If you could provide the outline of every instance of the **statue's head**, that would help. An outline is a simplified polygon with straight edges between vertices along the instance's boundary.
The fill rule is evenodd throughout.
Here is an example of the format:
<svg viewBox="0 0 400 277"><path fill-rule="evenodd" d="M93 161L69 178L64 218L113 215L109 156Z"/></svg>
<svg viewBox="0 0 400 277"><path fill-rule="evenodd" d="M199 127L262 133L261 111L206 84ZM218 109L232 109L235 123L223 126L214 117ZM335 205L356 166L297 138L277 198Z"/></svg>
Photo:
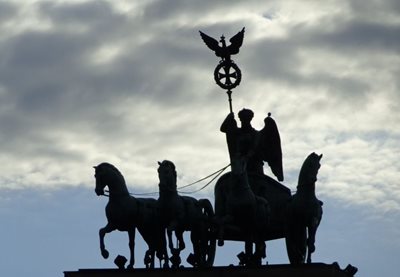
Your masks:
<svg viewBox="0 0 400 277"><path fill-rule="evenodd" d="M244 123L242 122L250 123L250 122L254 116L254 115L253 111L249 109L244 108L240 111L239 111L238 115L241 122Z"/></svg>

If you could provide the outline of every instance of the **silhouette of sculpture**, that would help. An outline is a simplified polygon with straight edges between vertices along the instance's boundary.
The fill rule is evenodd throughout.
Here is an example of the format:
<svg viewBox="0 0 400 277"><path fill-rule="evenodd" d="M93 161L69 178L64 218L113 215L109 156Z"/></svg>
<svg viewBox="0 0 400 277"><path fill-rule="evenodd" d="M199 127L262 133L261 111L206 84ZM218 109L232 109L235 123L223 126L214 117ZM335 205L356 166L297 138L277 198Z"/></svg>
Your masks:
<svg viewBox="0 0 400 277"><path fill-rule="evenodd" d="M240 265L261 265L261 260L266 257L265 248L265 244L263 235L266 231L268 226L269 208L268 202L265 198L255 195L250 186L246 169L247 159L243 156L232 159L231 166L231 171L229 187L226 191L224 207L224 214L218 218L219 227L218 238L218 245L223 246L225 228L237 227L242 239L245 243L245 250L240 261ZM253 253L253 243L255 243L255 250Z"/></svg>
<svg viewBox="0 0 400 277"><path fill-rule="evenodd" d="M177 178L175 166L171 161L165 160L159 163L158 173L159 179L159 197L158 202L160 210L163 227L167 228L168 242L170 250L173 255L171 259L173 267L179 267L181 260L179 256L180 252L186 247L183 238L183 231L189 231L194 253L190 255L187 261L195 267L201 267L212 266L214 260L215 250L215 239L211 239L209 234L211 226L211 221L214 216L213 207L208 199L202 199L198 200L192 197L184 196L179 196L177 189ZM172 232L174 232L178 240L177 248L174 248L172 240Z"/></svg>
<svg viewBox="0 0 400 277"><path fill-rule="evenodd" d="M247 170L249 173L260 174L264 174L263 169L263 161L267 161L272 171L279 181L283 181L282 157L282 153L279 132L275 122L270 115L264 120L265 124L264 128L260 131L255 130L251 125L251 121L254 115L253 111L249 109L242 109L238 114L241 124L240 129L238 126L233 113L228 114L228 115L222 124L220 130L226 134L229 153L231 161L237 157L245 158L247 161Z"/></svg>
<svg viewBox="0 0 400 277"><path fill-rule="evenodd" d="M219 86L224 89L228 89L227 93L229 98L230 110L232 113L232 107L231 90L239 85L241 80L241 72L239 68L236 64L231 58L231 55L238 54L239 50L243 43L245 27L243 29L230 39L231 44L227 46L225 41L225 37L222 35L219 42L215 39L211 37L200 31L200 35L205 44L212 50L215 52L216 56L221 58L221 60L214 70L214 79ZM221 47L219 44L220 41Z"/></svg>
<svg viewBox="0 0 400 277"><path fill-rule="evenodd" d="M124 231L128 232L129 237L130 259L128 268L133 268L135 261L134 251L135 241L135 230L137 229L147 244L149 248L146 253L146 267L154 268L154 256L156 255L160 261L164 261L164 267L168 267L168 257L166 247L166 242L164 230L161 224L157 200L149 198L136 198L130 195L123 176L116 167L108 163L102 163L95 167L95 174L96 184L95 191L98 196L105 194L104 189L108 185L109 193L109 200L105 209L106 215L108 221L107 225L99 230L100 244L101 255L105 258L109 258L109 253L105 247L104 240L105 234L109 233L115 230Z"/></svg>
<svg viewBox="0 0 400 277"><path fill-rule="evenodd" d="M221 125L220 130L225 134L229 153L231 170L220 177L215 185L215 213L209 200L179 195L177 187L177 175L174 163L167 160L158 163L159 191L159 199L143 198L135 198L129 194L124 178L117 168L108 163L102 163L95 167L96 195L105 195L105 186L109 188L109 199L106 209L107 225L99 230L101 255L107 259L109 254L105 247L104 238L106 234L116 230L128 232L129 237L130 259L128 268L133 268L135 261L134 251L135 241L135 229L139 231L148 246L144 259L146 267L153 268L155 257L164 262L162 267L169 267L170 260L174 269L180 267L181 261L180 253L186 247L183 237L183 231L189 231L193 249L187 260L193 267L208 267L213 265L215 255L216 239L219 246L223 246L225 240L244 241L246 250L238 255L241 265L252 266L261 265L262 259L266 257L266 241L285 237L289 261L293 264L311 263L311 256L315 249L315 240L316 232L322 218L322 202L315 196L315 185L322 155L312 153L305 159L299 174L297 192L292 196L290 190L279 182L284 180L280 135L276 123L269 113L264 120L264 126L260 131L253 128L251 122L254 116L253 110L243 108L237 115L241 123L239 127L232 110L231 90L240 84L241 76L240 69L230 57L238 53L243 43L245 28L229 39L231 44L227 46L223 35L219 41L200 31L201 37L207 46L221 59L214 72L214 79L220 87L227 90L230 107L230 112ZM119 255L114 262L121 269L125 268L126 258ZM268 164L275 179L264 174L264 162ZM178 242L175 248L172 238L174 232ZM358 270L350 266L347 270L351 274ZM168 246L172 255L168 258L166 232L168 239Z"/></svg>
<svg viewBox="0 0 400 277"><path fill-rule="evenodd" d="M307 263L311 263L311 255L315 250L315 235L323 214L322 207L322 202L318 200L315 194L315 185L322 155L318 155L315 153L311 153L304 162L300 171L298 182L297 191L292 197L290 202L287 207L287 213L286 218L287 222L286 231L286 243L289 259L292 264L299 264L304 263L307 254Z"/></svg>
<svg viewBox="0 0 400 277"><path fill-rule="evenodd" d="M239 53L239 50L242 45L243 41L245 28L243 26L243 29L230 39L231 44L228 46L226 46L225 37L221 35L220 43L221 41L222 46L219 46L219 42L215 39L211 37L200 31L199 30L201 37L202 38L204 42L209 48L215 52L216 56L221 58L223 62L224 61L229 61L231 60L230 56Z"/></svg>
<svg viewBox="0 0 400 277"><path fill-rule="evenodd" d="M223 239L246 241L248 232L244 224L238 223L243 214L233 212L232 202L235 194L243 201L233 200L246 206L253 201L258 208L250 215L249 209L246 217L250 219L256 215L257 221L255 227L257 235L253 234L253 238L259 237L262 241L284 237L284 215L286 203L291 197L290 190L275 180L264 174L263 168L264 160L271 168L272 172L279 180L283 180L282 155L279 132L275 122L270 115L264 120L265 126L259 132L252 127L251 122L254 115L250 109L243 109L238 113L241 124L239 128L232 112L228 115L222 124L220 129L226 136L232 171L223 175L217 182L215 186L215 211L217 219L222 227L223 232L219 231L219 245L223 245ZM242 264L260 264L260 258L264 258L266 254L260 255L262 246L257 247L252 257L248 242L245 246L245 254L240 256ZM235 191L243 191L246 186L250 187L254 197L247 192L241 195ZM237 174L237 164L242 164L242 174ZM227 220L227 219L237 217L237 219ZM251 200L255 197L258 201ZM266 211L264 216L262 210ZM259 203L264 203L261 207Z"/></svg>

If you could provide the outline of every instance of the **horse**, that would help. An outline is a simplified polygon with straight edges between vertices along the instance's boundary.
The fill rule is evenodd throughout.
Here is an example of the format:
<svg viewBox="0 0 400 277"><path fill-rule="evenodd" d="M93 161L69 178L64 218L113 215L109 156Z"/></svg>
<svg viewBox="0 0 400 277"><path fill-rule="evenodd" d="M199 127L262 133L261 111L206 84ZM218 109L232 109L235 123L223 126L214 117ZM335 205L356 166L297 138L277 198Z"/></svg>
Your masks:
<svg viewBox="0 0 400 277"><path fill-rule="evenodd" d="M233 233L236 240L244 240L245 244L245 252L238 255L241 265L261 265L261 260L266 257L266 248L263 236L267 231L270 211L268 202L266 199L255 194L250 186L246 168L247 165L245 157L237 157L231 160L231 171L229 175L223 175L229 177L229 179L221 177L217 182L215 189L215 200L216 216L218 224L218 245L223 247L225 234L225 229L229 229ZM253 254L253 242L256 246Z"/></svg>
<svg viewBox="0 0 400 277"><path fill-rule="evenodd" d="M297 191L292 197L287 206L287 213L286 218L287 222L286 227L286 245L289 258L291 264L301 264L305 262L306 254L307 251L307 263L311 263L311 255L315 250L315 240L316 232L322 218L323 211L322 208L323 203L319 200L317 198L315 194L315 184L317 180L317 176L320 165L320 161L323 155L318 155L313 152L305 160L300 171L298 180Z"/></svg>
<svg viewBox="0 0 400 277"><path fill-rule="evenodd" d="M190 231L190 237L193 248L193 254L190 255L187 261L194 267L207 267L212 266L214 260L215 250L215 243L209 243L208 231L210 230L210 221L214 215L213 207L208 199L196 199L192 197L179 195L177 189L177 176L175 166L171 161L165 160L162 162L158 162L159 190L159 197L158 201L161 214L161 219L167 231L169 248L172 254L171 260L173 267L179 267L180 261L179 253L186 247L183 237L183 231ZM175 249L172 240L172 232L174 232L178 242Z"/></svg>
<svg viewBox="0 0 400 277"><path fill-rule="evenodd" d="M137 229L147 244L149 248L146 252L145 259L146 268L154 268L154 256L156 255L160 261L164 260L163 267L168 267L168 257L166 247L165 233L160 223L158 207L156 199L146 198L136 198L130 195L123 176L116 167L108 163L102 163L95 167L95 174L96 184L95 191L98 196L105 195L104 190L108 185L109 193L109 200L106 206L105 211L108 222L105 227L99 229L100 244L100 248L103 258L108 259L109 253L105 247L104 238L106 234L116 230L127 232L129 237L130 260L128 268L133 268L135 261L134 251L135 241L135 230Z"/></svg>

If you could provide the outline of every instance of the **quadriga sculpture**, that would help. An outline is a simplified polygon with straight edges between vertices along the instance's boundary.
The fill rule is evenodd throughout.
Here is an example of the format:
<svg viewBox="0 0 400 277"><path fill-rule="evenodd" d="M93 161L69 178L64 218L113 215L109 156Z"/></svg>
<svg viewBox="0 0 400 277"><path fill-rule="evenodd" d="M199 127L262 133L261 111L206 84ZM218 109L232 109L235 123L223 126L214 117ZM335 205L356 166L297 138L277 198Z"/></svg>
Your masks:
<svg viewBox="0 0 400 277"><path fill-rule="evenodd" d="M315 194L315 185L322 155L318 155L315 153L311 153L304 162L300 171L298 182L297 191L292 197L287 206L286 225L286 243L289 259L291 264L299 264L305 262L306 254L307 252L307 263L311 263L311 255L315 250L315 238L316 232L321 220L323 212L322 207L323 203L319 200L317 198Z"/></svg>
<svg viewBox="0 0 400 277"><path fill-rule="evenodd" d="M130 259L128 268L133 268L135 261L134 249L135 243L135 230L137 229L149 247L145 259L146 267L154 268L154 256L156 255L160 261L164 261L163 267L168 267L168 257L166 247L165 231L161 225L160 216L158 211L157 200L149 198L136 198L130 195L123 176L116 167L108 163L102 163L95 167L95 172L96 186L95 191L98 196L105 194L104 189L108 185L109 193L109 200L105 209L106 215L108 221L107 225L99 230L101 255L105 258L108 258L109 254L105 247L104 240L105 234L109 233L115 230L124 231L128 232L129 237Z"/></svg>
<svg viewBox="0 0 400 277"><path fill-rule="evenodd" d="M213 265L215 250L215 239L211 235L211 221L214 216L213 207L208 199L202 199L198 200L192 197L179 195L177 189L177 178L175 166L171 161L165 160L159 163L158 173L159 179L159 198L158 200L160 211L161 220L164 227L167 228L168 242L170 250L173 255L171 259L173 267L179 267L181 260L179 254L185 247L183 236L183 231L189 231L194 253L190 255L187 261L195 267L205 267ZM178 240L177 248L174 248L172 240L172 232L174 232Z"/></svg>

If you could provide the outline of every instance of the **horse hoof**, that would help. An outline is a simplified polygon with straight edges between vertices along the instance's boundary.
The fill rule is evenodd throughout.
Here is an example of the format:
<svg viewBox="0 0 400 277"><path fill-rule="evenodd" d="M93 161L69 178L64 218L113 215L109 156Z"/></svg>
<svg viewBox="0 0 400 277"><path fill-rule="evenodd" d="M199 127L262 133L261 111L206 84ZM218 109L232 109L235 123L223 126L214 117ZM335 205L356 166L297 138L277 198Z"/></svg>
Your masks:
<svg viewBox="0 0 400 277"><path fill-rule="evenodd" d="M166 269L170 268L168 263L163 263L165 264L161 267L165 269Z"/></svg>
<svg viewBox="0 0 400 277"><path fill-rule="evenodd" d="M127 267L127 269L133 269L134 267L134 265L133 264L129 264Z"/></svg>
<svg viewBox="0 0 400 277"><path fill-rule="evenodd" d="M224 246L224 240L223 239L219 239L218 242L218 246L220 247Z"/></svg>
<svg viewBox="0 0 400 277"><path fill-rule="evenodd" d="M109 252L105 249L103 250L101 250L101 254L104 259L107 259L109 256Z"/></svg>

